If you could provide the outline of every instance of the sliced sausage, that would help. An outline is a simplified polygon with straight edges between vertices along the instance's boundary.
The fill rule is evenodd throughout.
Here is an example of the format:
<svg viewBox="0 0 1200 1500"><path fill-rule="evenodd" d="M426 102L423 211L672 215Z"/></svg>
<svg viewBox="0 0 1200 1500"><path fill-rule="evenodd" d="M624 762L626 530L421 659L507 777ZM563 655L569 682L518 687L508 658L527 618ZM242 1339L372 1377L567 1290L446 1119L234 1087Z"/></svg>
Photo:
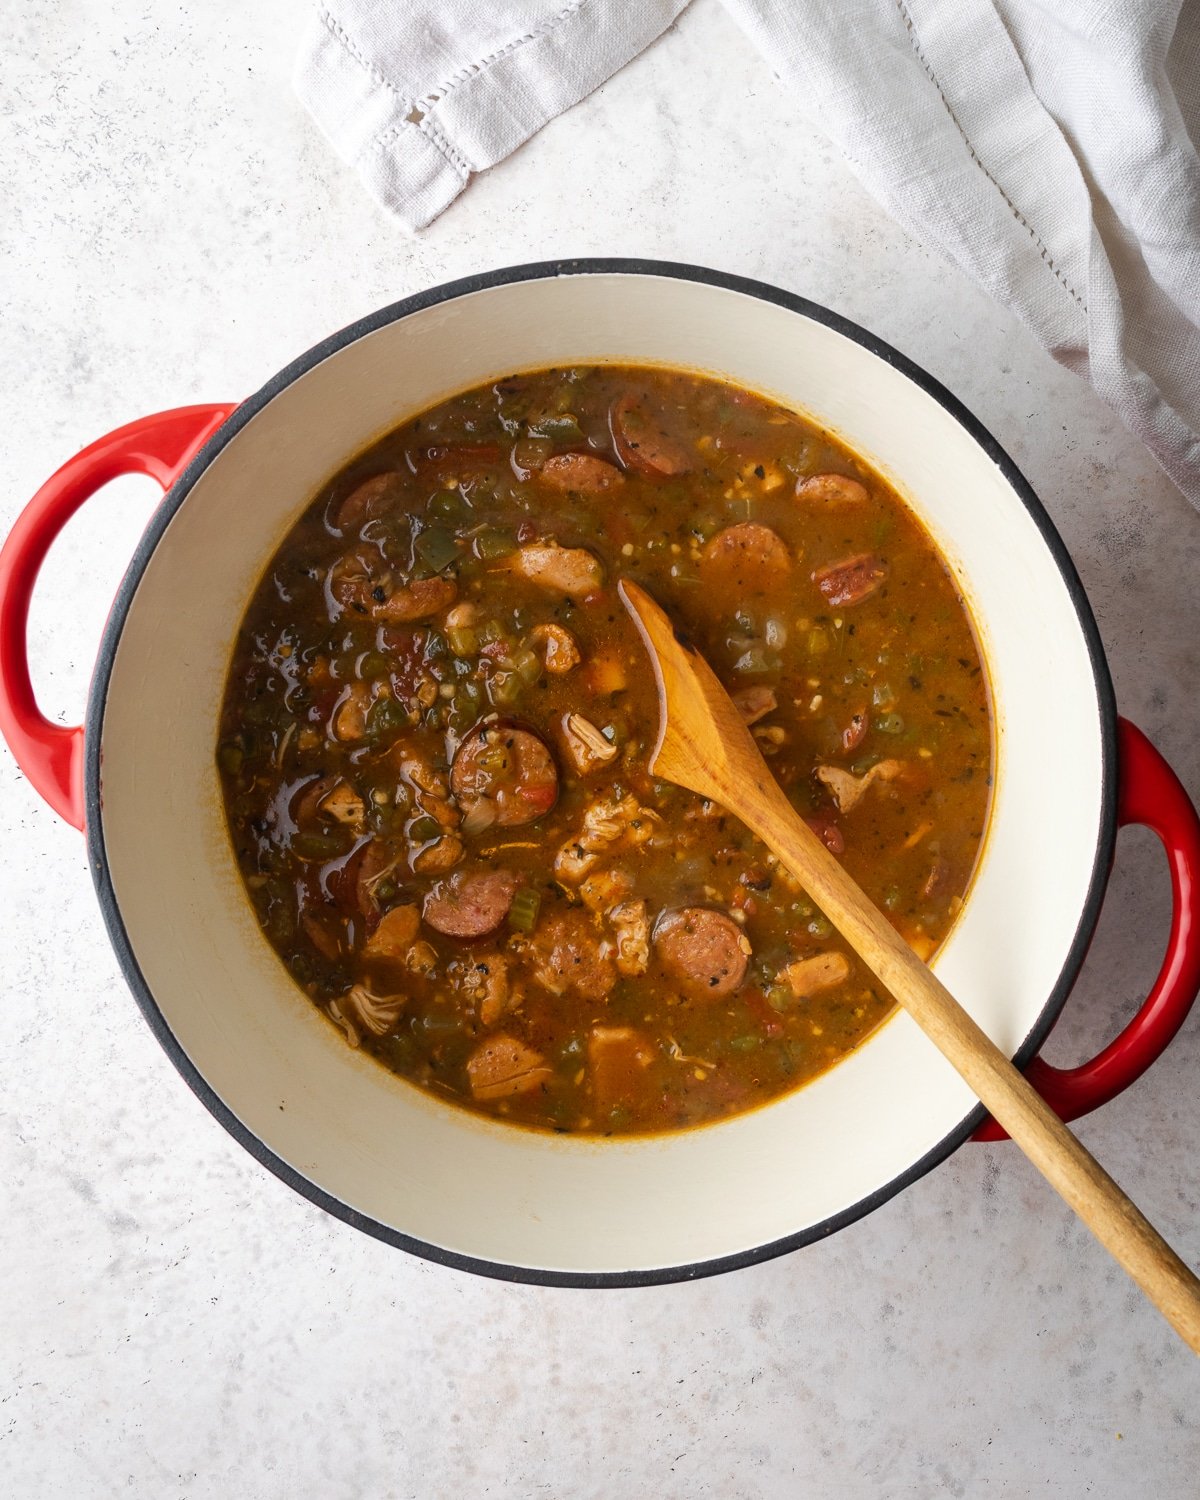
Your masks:
<svg viewBox="0 0 1200 1500"><path fill-rule="evenodd" d="M551 753L543 740L531 730L497 721L477 725L463 738L454 757L450 778L451 790L466 816L483 800L491 804L495 815L492 822L504 827L519 826L537 820L553 807L558 795L558 773Z"/></svg>
<svg viewBox="0 0 1200 1500"><path fill-rule="evenodd" d="M775 531L757 522L742 522L722 530L712 537L701 554L701 570L715 580L760 590L771 587L781 581L790 570L791 561L787 546Z"/></svg>
<svg viewBox="0 0 1200 1500"><path fill-rule="evenodd" d="M614 447L620 460L627 468L651 477L672 477L688 473L693 465L686 449L665 432L660 419L632 394L626 394L615 402L610 415L610 426Z"/></svg>
<svg viewBox="0 0 1200 1500"><path fill-rule="evenodd" d="M473 1097L477 1100L493 1100L536 1090L549 1080L551 1073L541 1054L512 1036L492 1036L480 1044L467 1060L466 1070Z"/></svg>
<svg viewBox="0 0 1200 1500"><path fill-rule="evenodd" d="M375 476L360 484L342 500L336 511L335 524L342 531L355 530L369 520L383 514L399 500L403 492L405 476L395 471L389 471Z"/></svg>
<svg viewBox="0 0 1200 1500"><path fill-rule="evenodd" d="M811 577L828 602L836 606L855 605L875 593L888 577L887 564L875 554L862 553L815 570Z"/></svg>
<svg viewBox="0 0 1200 1500"><path fill-rule="evenodd" d="M740 926L726 913L707 907L687 907L664 913L656 924L653 939L656 953L661 963L688 994L696 998L724 998L737 990L745 977L752 949Z"/></svg>
<svg viewBox="0 0 1200 1500"><path fill-rule="evenodd" d="M507 564L509 570L544 588L565 594L575 600L583 600L604 586L604 566L592 553L582 548L565 548L552 540L521 545Z"/></svg>
<svg viewBox="0 0 1200 1500"><path fill-rule="evenodd" d="M541 482L554 490L565 493L594 494L609 492L623 485L626 477L615 466L593 455L581 453L564 453L547 459L538 473Z"/></svg>
<svg viewBox="0 0 1200 1500"><path fill-rule="evenodd" d="M476 940L490 936L500 928L508 915L518 883L517 877L508 870L496 870L473 875L460 875L438 882L425 897L422 916L427 924L442 935L462 940Z"/></svg>
<svg viewBox="0 0 1200 1500"><path fill-rule="evenodd" d="M833 505L854 505L866 503L870 498L869 491L862 483L848 476L835 473L823 473L799 480L796 486L796 496L804 500Z"/></svg>
<svg viewBox="0 0 1200 1500"><path fill-rule="evenodd" d="M534 959L534 976L545 989L558 996L569 995L589 1003L599 1002L607 996L616 983L617 973L610 943L603 936L593 918L578 908L554 914L541 922L527 947Z"/></svg>

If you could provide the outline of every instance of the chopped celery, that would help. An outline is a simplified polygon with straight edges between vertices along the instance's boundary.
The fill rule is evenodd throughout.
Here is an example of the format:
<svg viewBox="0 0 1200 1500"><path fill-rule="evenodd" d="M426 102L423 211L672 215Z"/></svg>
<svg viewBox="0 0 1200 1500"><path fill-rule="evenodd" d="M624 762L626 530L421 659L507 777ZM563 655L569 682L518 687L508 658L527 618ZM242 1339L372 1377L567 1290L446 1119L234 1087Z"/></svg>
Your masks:
<svg viewBox="0 0 1200 1500"><path fill-rule="evenodd" d="M519 889L514 896L508 917L509 925L517 931L528 933L533 932L540 911L541 895L536 889L527 886Z"/></svg>
<svg viewBox="0 0 1200 1500"><path fill-rule="evenodd" d="M510 707L518 701L527 686L524 680L516 671L501 671L493 674L488 683L489 695L493 704L500 707Z"/></svg>
<svg viewBox="0 0 1200 1500"><path fill-rule="evenodd" d="M517 653L514 659L514 668L524 682L531 685L539 680L543 670L542 663L534 651L525 647Z"/></svg>

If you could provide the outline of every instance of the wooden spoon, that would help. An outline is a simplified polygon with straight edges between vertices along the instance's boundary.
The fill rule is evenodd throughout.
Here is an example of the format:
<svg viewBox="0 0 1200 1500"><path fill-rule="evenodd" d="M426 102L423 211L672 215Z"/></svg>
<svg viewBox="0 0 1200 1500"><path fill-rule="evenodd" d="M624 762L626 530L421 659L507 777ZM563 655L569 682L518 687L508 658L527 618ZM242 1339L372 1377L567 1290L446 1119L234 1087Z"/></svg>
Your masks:
<svg viewBox="0 0 1200 1500"><path fill-rule="evenodd" d="M657 776L720 803L773 850L893 996L907 1010L1027 1156L1196 1353L1200 1353L1200 1282L1020 1073L905 942L792 807L771 774L749 730L709 666L642 588L624 579L618 589L651 655L659 691L660 729L649 769Z"/></svg>

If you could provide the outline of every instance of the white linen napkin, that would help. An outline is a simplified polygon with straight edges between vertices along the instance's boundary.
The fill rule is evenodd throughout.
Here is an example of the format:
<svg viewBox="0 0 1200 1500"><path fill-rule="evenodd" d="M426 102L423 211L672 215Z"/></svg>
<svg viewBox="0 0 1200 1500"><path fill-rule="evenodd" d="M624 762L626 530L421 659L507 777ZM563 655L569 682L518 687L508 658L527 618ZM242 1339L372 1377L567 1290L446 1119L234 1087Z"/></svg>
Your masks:
<svg viewBox="0 0 1200 1500"><path fill-rule="evenodd" d="M1200 0L873 0L722 0L801 106L819 99L814 117L870 191L914 235L935 246L1022 319L1057 360L1080 374L1145 442L1192 504L1200 503ZM297 92L339 154L356 168L372 193L412 231L426 226L460 193L472 174L493 165L610 76L666 29L688 0L343 0L326 0L305 32L296 74Z"/></svg>

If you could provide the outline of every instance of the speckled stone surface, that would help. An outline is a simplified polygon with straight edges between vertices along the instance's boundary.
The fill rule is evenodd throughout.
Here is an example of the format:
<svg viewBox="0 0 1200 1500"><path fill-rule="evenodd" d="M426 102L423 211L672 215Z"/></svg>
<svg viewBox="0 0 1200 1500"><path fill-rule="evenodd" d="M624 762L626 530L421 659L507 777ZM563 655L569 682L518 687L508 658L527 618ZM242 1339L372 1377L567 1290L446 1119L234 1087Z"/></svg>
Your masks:
<svg viewBox="0 0 1200 1500"><path fill-rule="evenodd" d="M594 1293L498 1285L407 1258L322 1215L250 1160L193 1099L138 1016L105 939L79 838L42 807L6 755L0 755L0 993L0 1490L15 1497L544 1497L1005 1496L1190 1497L1200 1493L1200 1367L1012 1148L971 1146L881 1210L824 1244L739 1274L670 1289ZM0 13L0 360L7 408L0 429L0 525L77 448L122 421L173 404L242 396L325 333L398 296L469 271L538 257L622 253L688 260L764 278L824 302L876 331L944 380L992 429L1030 477L1066 538L1097 610L1123 711L1143 724L1200 796L1199 519L1086 387L1054 366L1011 318L892 226L787 99L713 0L698 0L656 47L469 191L422 239L408 240L380 216L312 129L288 89L296 4L170 7L33 0ZM1200 1262L1200 1013L1142 1083L1081 1126L1081 1134L1192 1264ZM149 482L124 480L96 500L55 548L30 631L39 692L65 719L79 716L105 607L155 498ZM1074 1060L1112 1035L1152 975L1166 931L1167 876L1149 834L1125 834L1096 945L1050 1050Z"/></svg>

